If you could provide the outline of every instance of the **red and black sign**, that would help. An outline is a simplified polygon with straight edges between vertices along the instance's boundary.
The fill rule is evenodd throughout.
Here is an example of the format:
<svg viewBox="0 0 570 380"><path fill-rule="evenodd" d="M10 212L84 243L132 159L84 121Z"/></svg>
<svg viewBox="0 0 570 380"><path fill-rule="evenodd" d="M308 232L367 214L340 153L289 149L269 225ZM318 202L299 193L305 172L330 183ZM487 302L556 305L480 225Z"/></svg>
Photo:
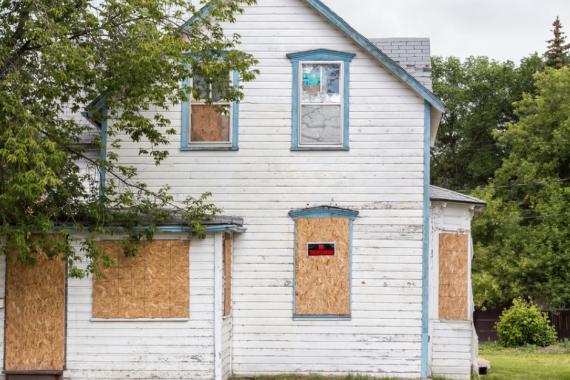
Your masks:
<svg viewBox="0 0 570 380"><path fill-rule="evenodd" d="M308 255L311 256L334 256L335 252L335 244L333 243L308 243Z"/></svg>

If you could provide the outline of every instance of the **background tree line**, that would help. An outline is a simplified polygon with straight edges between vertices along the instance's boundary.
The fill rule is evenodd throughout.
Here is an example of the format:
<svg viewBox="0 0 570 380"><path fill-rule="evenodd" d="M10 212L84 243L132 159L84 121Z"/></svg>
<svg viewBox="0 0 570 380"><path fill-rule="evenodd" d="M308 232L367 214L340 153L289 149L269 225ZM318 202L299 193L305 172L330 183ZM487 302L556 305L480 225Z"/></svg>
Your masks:
<svg viewBox="0 0 570 380"><path fill-rule="evenodd" d="M441 125L437 143L432 152L432 171L434 184L471 194L487 201L487 209L474 223L475 256L473 270L473 280L476 304L480 307L506 307L516 297L529 297L545 308L553 309L570 306L570 154L570 57L561 23L558 17L553 24L553 36L544 55L532 54L516 64L510 61L501 62L484 57L471 57L463 61L453 57L432 59L434 92L445 101L447 109Z"/></svg>

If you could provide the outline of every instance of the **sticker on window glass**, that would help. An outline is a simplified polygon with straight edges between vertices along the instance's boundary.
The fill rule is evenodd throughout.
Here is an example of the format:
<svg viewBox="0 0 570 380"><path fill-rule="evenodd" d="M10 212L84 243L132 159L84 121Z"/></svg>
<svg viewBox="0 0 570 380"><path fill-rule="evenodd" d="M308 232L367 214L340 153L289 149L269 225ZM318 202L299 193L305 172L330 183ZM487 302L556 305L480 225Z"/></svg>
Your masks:
<svg viewBox="0 0 570 380"><path fill-rule="evenodd" d="M335 243L309 243L307 244L308 248L308 256L334 256L335 252Z"/></svg>
<svg viewBox="0 0 570 380"><path fill-rule="evenodd" d="M318 94L321 90L321 73L319 65L303 65L303 92L311 94Z"/></svg>
<svg viewBox="0 0 570 380"><path fill-rule="evenodd" d="M302 68L303 74L303 82L302 101L312 103L340 103L340 82L341 68L340 64L303 64Z"/></svg>

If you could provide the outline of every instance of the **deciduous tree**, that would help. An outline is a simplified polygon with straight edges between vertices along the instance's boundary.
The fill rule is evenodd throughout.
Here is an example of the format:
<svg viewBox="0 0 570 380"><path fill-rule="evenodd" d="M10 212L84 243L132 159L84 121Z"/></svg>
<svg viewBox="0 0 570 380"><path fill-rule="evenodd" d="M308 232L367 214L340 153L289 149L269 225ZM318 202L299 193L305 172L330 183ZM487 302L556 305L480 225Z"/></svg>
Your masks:
<svg viewBox="0 0 570 380"><path fill-rule="evenodd" d="M245 4L252 4L254 0L214 0L209 13L200 14L188 0L0 0L0 234L23 263L33 261L38 248L67 260L71 275L78 276L97 271L100 265L109 263L89 238L82 243L89 264L85 271L76 265L80 259L71 248L69 239L49 239L49 233L57 229L64 234L70 230L81 230L92 233L110 233L119 225L130 233L130 242L152 235L154 228L166 215L165 209L180 212L199 234L203 231L199 220L210 217L219 210L204 197L190 198L184 203L175 201L166 188L153 192L137 178L136 170L121 164L116 154L109 154L106 159L89 156L80 143L88 128L65 115L66 111L77 112L98 96L104 107L91 109L96 120L105 116L110 119L107 146L118 148L121 134L140 145L140 154L152 157L157 165L168 156L164 146L174 132L167 119L156 110L172 107L186 98L189 93L180 85L190 73L189 67L198 67L211 78L226 74L230 70L238 72L243 82L255 76L253 56L239 51L239 35L224 35L221 23L232 22ZM97 175L80 170L80 161L107 173L106 187L101 193L97 187ZM241 98L241 91L228 84L225 100L232 101ZM130 228L145 225L142 233ZM192 23L184 22L194 15Z"/></svg>

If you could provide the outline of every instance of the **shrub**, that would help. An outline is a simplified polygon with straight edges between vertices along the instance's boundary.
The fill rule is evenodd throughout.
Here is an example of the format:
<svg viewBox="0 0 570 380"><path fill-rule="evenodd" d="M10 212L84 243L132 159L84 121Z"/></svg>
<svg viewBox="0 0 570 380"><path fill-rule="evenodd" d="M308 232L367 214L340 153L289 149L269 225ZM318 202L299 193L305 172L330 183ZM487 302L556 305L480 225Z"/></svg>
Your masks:
<svg viewBox="0 0 570 380"><path fill-rule="evenodd" d="M512 306L508 309L504 310L499 320L496 325L499 341L502 346L511 347L522 346L526 344L530 344L544 347L553 344L556 340L556 332L553 326L551 325L547 315L541 312L536 304L520 299L515 299Z"/></svg>

